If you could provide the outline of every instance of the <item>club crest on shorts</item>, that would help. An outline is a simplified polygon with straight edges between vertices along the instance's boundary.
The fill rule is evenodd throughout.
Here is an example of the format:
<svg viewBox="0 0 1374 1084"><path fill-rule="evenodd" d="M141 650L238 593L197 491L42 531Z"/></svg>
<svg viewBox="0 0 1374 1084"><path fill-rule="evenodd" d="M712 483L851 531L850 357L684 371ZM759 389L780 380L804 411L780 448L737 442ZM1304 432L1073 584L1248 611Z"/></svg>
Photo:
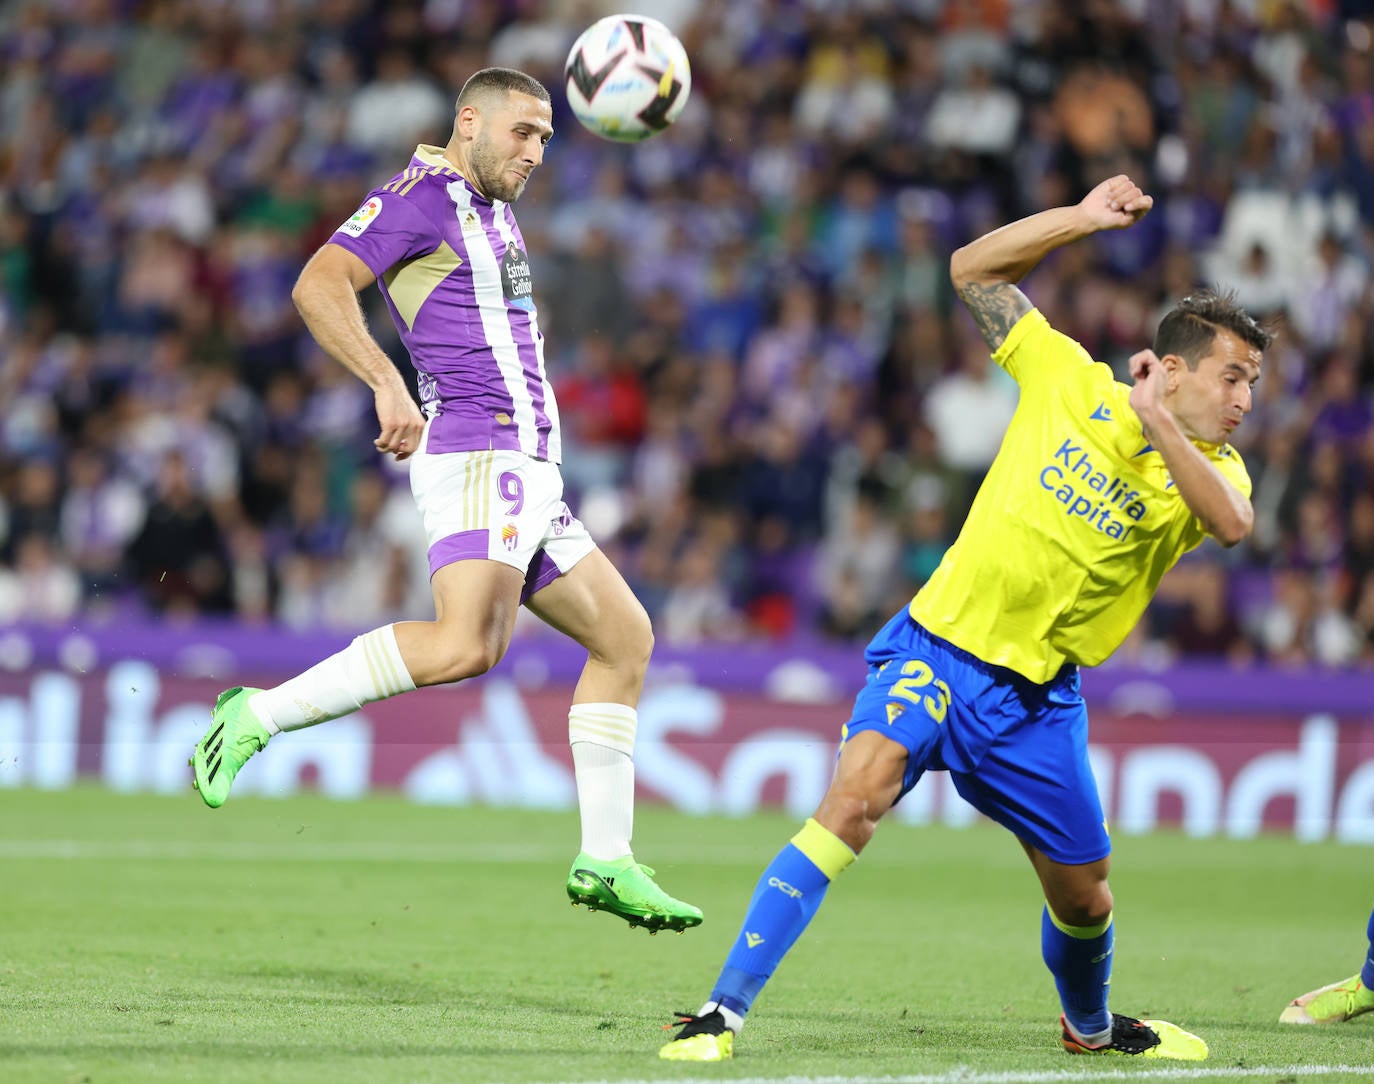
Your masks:
<svg viewBox="0 0 1374 1084"><path fill-rule="evenodd" d="M501 534L502 540L506 550L513 551L518 547L518 527L513 523L507 523L502 527Z"/></svg>

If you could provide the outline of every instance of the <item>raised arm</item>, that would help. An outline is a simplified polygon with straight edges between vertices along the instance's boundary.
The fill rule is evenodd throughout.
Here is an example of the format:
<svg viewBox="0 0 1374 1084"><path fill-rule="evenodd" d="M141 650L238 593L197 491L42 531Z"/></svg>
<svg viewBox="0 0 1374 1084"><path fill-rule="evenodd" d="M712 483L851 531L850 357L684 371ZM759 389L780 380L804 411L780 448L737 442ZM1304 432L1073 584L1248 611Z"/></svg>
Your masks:
<svg viewBox="0 0 1374 1084"><path fill-rule="evenodd" d="M968 308L990 349L996 352L1016 322L1033 307L1016 284L1052 250L1102 230L1124 228L1139 220L1153 206L1153 200L1124 174L1098 184L1079 204L1044 211L1001 227L956 250L951 259L951 276L956 292Z"/></svg>
<svg viewBox="0 0 1374 1084"><path fill-rule="evenodd" d="M339 245L325 243L306 264L292 292L292 299L310 332L322 349L368 385L373 391L380 430L373 446L403 461L418 449L424 420L396 366L370 334L357 295L376 279L361 258Z"/></svg>

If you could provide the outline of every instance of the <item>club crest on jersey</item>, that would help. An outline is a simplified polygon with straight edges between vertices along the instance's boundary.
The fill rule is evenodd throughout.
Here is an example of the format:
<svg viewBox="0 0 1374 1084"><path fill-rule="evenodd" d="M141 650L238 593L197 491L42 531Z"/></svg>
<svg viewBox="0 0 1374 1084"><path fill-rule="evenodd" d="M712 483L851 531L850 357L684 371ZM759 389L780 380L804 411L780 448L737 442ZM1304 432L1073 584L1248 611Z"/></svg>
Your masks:
<svg viewBox="0 0 1374 1084"><path fill-rule="evenodd" d="M505 547L509 551L514 551L518 545L518 527L513 523L507 523L502 527L501 534L502 541Z"/></svg>
<svg viewBox="0 0 1374 1084"><path fill-rule="evenodd" d="M339 228L339 232L343 232L355 237L359 236L366 231L371 224L380 215L382 208L382 202L379 197L374 196L369 199Z"/></svg>

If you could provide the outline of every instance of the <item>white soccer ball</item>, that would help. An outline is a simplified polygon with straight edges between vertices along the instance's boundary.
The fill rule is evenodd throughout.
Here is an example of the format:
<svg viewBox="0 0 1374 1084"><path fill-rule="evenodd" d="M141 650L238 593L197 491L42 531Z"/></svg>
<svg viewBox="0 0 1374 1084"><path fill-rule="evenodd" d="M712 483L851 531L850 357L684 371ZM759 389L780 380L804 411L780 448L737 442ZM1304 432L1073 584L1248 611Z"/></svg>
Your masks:
<svg viewBox="0 0 1374 1084"><path fill-rule="evenodd" d="M645 140L669 127L681 115L690 94L691 78L688 56L681 42L662 22L634 13L604 17L586 29L572 45L565 67L565 85L569 104L580 123L594 134L612 141L630 143Z"/></svg>

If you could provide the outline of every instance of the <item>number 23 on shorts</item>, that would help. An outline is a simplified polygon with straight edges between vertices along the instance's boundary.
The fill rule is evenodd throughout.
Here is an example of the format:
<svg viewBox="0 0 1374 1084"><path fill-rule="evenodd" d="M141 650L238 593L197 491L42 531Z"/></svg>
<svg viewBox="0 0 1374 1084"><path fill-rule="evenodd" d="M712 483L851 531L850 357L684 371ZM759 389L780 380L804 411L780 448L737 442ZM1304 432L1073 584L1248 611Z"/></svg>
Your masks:
<svg viewBox="0 0 1374 1084"><path fill-rule="evenodd" d="M934 676L934 672L926 662L918 659L910 659L901 664L900 676L889 689L889 697L902 699L923 708L937 724L943 723L947 713L951 695L948 685L942 680Z"/></svg>

